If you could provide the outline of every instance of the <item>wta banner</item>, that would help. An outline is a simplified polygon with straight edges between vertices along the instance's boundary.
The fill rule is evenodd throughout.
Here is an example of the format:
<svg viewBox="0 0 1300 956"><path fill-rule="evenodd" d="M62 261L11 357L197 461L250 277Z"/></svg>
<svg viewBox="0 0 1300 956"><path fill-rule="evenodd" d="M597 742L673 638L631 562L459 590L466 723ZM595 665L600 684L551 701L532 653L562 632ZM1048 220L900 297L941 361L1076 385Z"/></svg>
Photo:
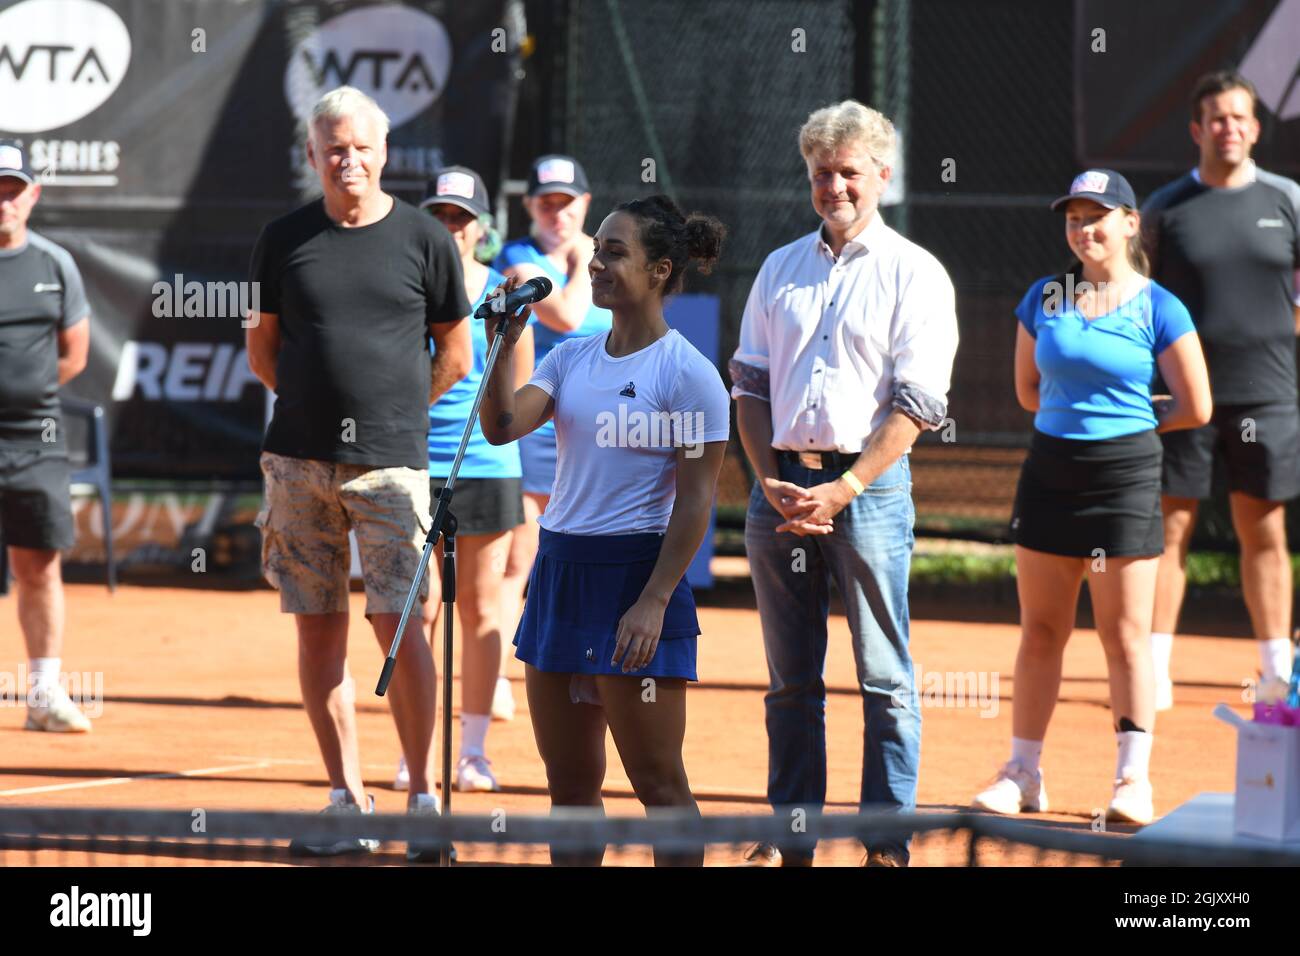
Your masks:
<svg viewBox="0 0 1300 956"><path fill-rule="evenodd" d="M376 98L391 120L383 188L407 200L417 199L431 171L448 162L472 166L495 191L513 112L523 23L517 0L393 3L244 0L0 0L0 136L23 139L43 189L31 226L70 250L85 278L93 314L90 367L67 390L109 409L115 475L136 478L256 479L265 392L247 370L242 319L257 295L246 283L249 254L262 224L319 194L304 146L310 108L323 92L346 83Z"/></svg>
<svg viewBox="0 0 1300 956"><path fill-rule="evenodd" d="M1295 178L1300 171L1300 0L1180 0L1173 2L1133 3L1129 0L1076 0L1074 55L1076 78L1076 141L1081 165L1183 173L1196 163L1196 152L1188 131L1190 94L1198 77L1214 70L1235 69L1258 88L1261 138L1253 153L1264 168Z"/></svg>

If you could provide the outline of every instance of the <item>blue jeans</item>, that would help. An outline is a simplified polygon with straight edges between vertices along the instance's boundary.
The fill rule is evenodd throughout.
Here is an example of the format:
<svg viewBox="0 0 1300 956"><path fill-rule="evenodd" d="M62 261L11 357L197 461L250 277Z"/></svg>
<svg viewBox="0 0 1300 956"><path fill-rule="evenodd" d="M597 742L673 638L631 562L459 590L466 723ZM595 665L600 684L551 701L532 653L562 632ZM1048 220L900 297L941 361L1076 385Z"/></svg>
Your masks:
<svg viewBox="0 0 1300 956"><path fill-rule="evenodd" d="M904 455L834 518L835 531L827 536L801 536L774 530L784 519L768 502L757 482L752 490L746 518L745 543L761 621L771 684L765 700L769 755L768 801L784 813L795 807L821 810L825 800L827 775L824 672L830 583L833 578L846 609L865 721L860 807L910 812L915 806L922 720L909 649L908 576L914 541L910 464ZM779 478L806 488L836 479L841 471L815 470L781 461ZM906 857L908 840L873 844L871 848L900 850Z"/></svg>

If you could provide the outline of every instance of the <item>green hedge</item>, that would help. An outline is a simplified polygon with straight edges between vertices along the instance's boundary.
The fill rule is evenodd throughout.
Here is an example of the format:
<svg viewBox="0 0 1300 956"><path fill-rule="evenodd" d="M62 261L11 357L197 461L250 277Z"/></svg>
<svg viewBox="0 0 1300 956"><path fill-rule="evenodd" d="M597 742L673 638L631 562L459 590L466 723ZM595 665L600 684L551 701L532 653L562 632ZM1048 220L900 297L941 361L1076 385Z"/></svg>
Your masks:
<svg viewBox="0 0 1300 956"><path fill-rule="evenodd" d="M912 560L911 577L914 581L955 584L975 584L1015 577L1015 563L1012 555L915 555ZM1238 555L1215 552L1194 552L1189 555L1187 568L1188 586L1214 588L1240 588ZM1300 555L1292 555L1291 559L1295 580L1300 583Z"/></svg>

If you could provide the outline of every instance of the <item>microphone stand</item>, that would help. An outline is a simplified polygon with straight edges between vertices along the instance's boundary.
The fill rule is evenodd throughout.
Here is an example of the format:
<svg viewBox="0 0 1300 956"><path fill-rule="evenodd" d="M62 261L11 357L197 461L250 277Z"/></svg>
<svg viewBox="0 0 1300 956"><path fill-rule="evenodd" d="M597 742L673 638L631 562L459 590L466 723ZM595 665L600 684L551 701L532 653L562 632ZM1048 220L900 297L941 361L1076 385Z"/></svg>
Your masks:
<svg viewBox="0 0 1300 956"><path fill-rule="evenodd" d="M456 598L455 543L457 520L450 509L456 480L501 346L508 323L501 321L493 338L480 384L446 483L437 493L438 499L415 578L411 584L397 629L383 666L376 690L378 696L384 696L396 665L398 651L432 554L440 536L443 541L442 588L443 644L442 741L441 784L444 814L450 814L452 802L451 761L452 730L451 726L454 611ZM454 849L448 844L439 855L439 866L450 867ZM495 313L504 320L509 313Z"/></svg>

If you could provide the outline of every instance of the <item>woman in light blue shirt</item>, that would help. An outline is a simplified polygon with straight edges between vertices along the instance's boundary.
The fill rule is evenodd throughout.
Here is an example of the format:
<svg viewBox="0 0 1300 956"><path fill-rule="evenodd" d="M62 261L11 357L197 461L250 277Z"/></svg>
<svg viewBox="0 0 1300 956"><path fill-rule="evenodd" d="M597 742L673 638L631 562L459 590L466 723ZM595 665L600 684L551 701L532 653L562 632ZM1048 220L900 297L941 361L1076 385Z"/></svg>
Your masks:
<svg viewBox="0 0 1300 956"><path fill-rule="evenodd" d="M508 623L503 612L501 580L514 530L523 523L520 456L517 443L493 445L486 440L476 419L456 482L453 512L457 518L457 610L461 628L461 739L454 786L461 791L494 791L500 789L486 754L486 742L501 665L502 630ZM476 252L490 225L490 208L485 187L479 175L466 167L447 167L437 172L420 207L446 225L460 251L467 298L476 310L505 279L500 273L477 260ZM450 387L429 410L428 448L431 501L446 482L485 370L489 344L484 321L470 318L474 359L468 376ZM532 326L520 336L525 358L517 367L520 386L531 372ZM429 566L433 582L439 581L442 546ZM430 638L439 633L440 605L433 605ZM395 788L402 789L404 766L399 767Z"/></svg>
<svg viewBox="0 0 1300 956"><path fill-rule="evenodd" d="M1014 386L1022 407L1036 413L1031 447L1020 477L1011 526L1015 542L1022 636L1015 670L1012 755L994 782L974 799L975 806L995 813L1044 812L1048 804L1039 765L1043 742L1059 691L1064 649L1072 630L1081 583L1087 575L1096 626L1107 658L1118 755L1109 819L1145 825L1155 814L1148 772L1154 723L1154 680L1149 642L1158 562L1164 546L1160 498L1161 444L1156 433L1200 426L1210 419L1211 401L1204 357L1188 311L1174 295L1147 278L1135 196L1125 178L1112 170L1096 169L1083 172L1052 208L1064 210L1067 241L1077 260L1065 274L1036 281L1019 304ZM1149 388L1157 368L1172 394L1153 397Z"/></svg>

